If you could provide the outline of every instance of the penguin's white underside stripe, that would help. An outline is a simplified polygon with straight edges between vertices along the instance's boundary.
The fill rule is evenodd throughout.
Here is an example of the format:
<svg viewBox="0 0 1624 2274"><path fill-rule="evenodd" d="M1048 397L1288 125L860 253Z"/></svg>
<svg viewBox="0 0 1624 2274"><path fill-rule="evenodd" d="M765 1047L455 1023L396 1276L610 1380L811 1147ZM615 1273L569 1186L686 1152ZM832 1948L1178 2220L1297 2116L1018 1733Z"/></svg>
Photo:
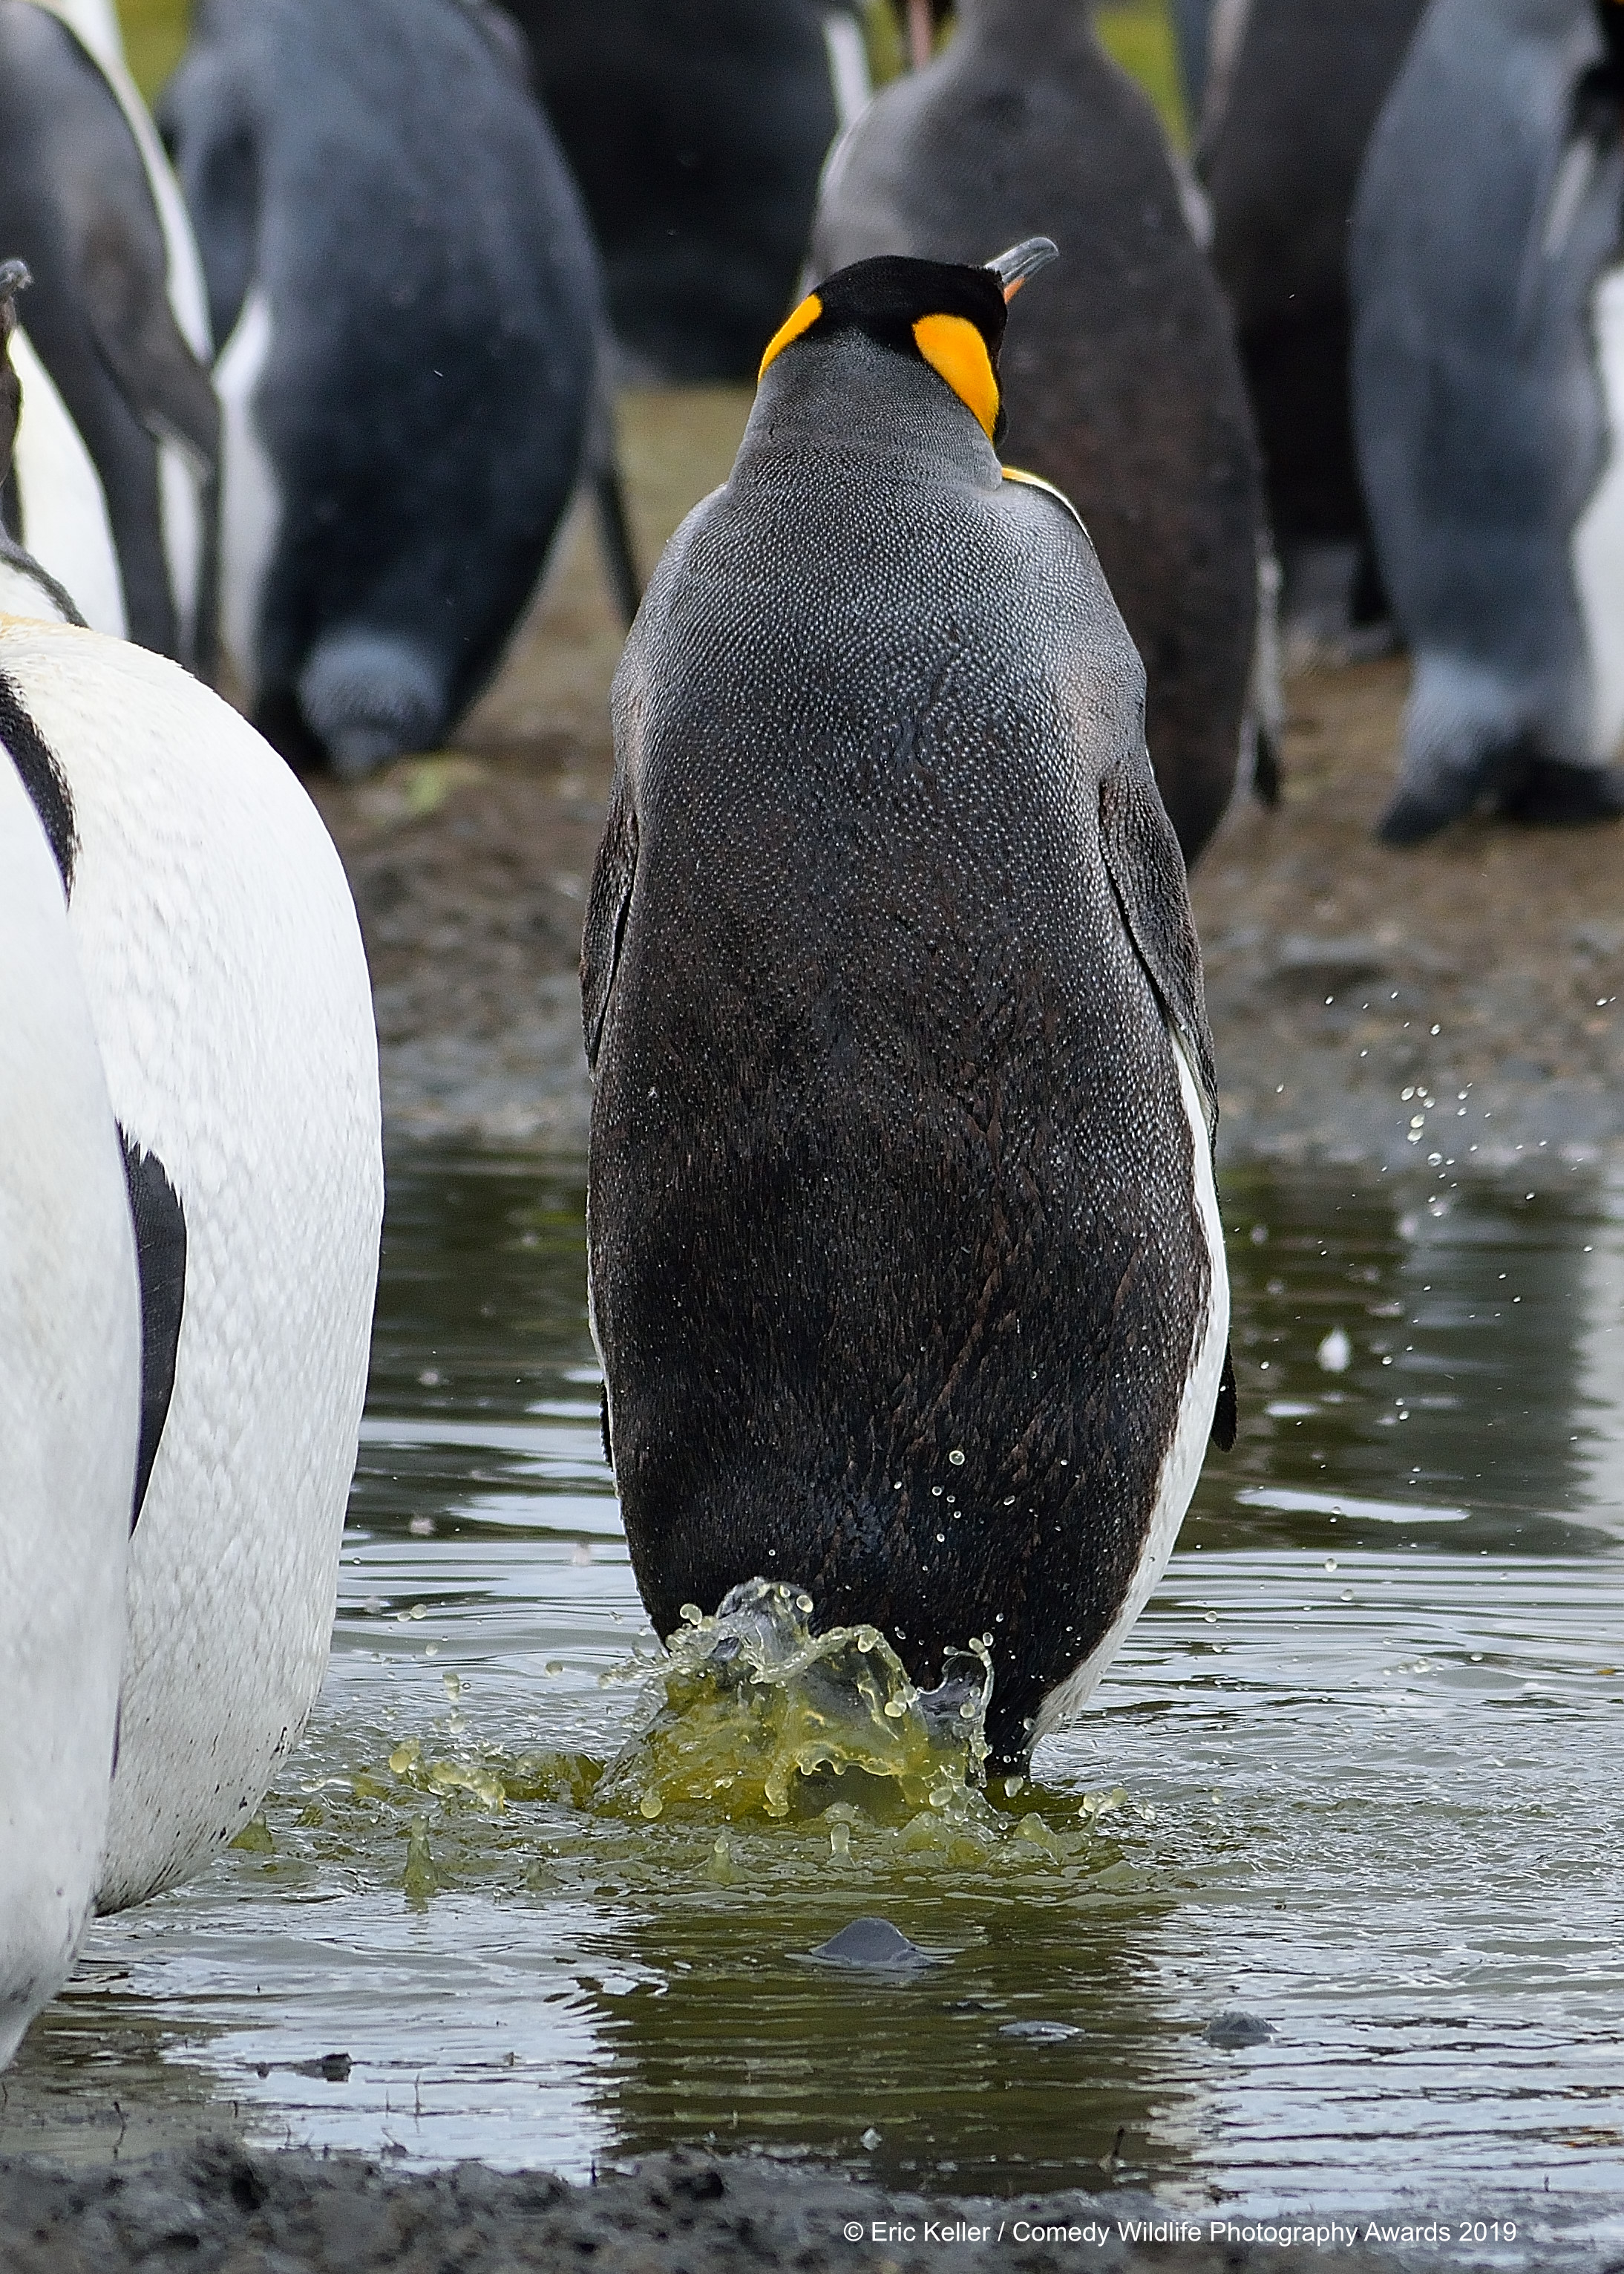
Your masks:
<svg viewBox="0 0 1624 2274"><path fill-rule="evenodd" d="M1572 536L1572 558L1590 655L1592 695L1593 755L1601 762L1618 758L1624 736L1624 267L1616 267L1600 280L1594 297L1594 329L1599 379L1605 405L1609 451L1600 481Z"/></svg>
<svg viewBox="0 0 1624 2274"><path fill-rule="evenodd" d="M1195 1186L1194 1200L1208 1251L1210 1283L1206 1315L1193 1340L1188 1375L1137 1567L1117 1614L1107 1633L1086 1660L1043 1698L1035 1724L1034 1743L1082 1708L1118 1650L1165 1570L1205 1458L1222 1371L1229 1324L1229 1293L1209 1136L1203 1099L1182 1043L1169 1032L1181 1095L1190 1129Z"/></svg>

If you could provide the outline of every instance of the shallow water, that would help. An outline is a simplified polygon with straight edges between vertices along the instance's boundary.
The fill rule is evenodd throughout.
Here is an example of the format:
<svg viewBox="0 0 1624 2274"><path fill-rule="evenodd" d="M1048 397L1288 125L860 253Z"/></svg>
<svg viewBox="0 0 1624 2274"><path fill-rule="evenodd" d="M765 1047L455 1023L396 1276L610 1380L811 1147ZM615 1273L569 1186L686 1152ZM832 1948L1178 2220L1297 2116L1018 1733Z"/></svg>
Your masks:
<svg viewBox="0 0 1624 2274"><path fill-rule="evenodd" d="M1083 1722L1039 1753L1036 1787L1005 1801L993 1845L932 1844L862 1813L741 1826L680 1808L651 1821L576 1804L639 1709L635 1652L651 1657L600 1452L575 1182L534 1163L425 1149L395 1159L374 1369L343 1565L331 1675L304 1743L253 1834L197 1885L96 1930L77 1980L31 2035L0 2109L0 2149L148 2144L162 2119L239 2118L255 2137L565 2170L692 2139L821 2157L896 2185L966 2192L1151 2182L1188 2208L1372 2210L1484 2218L1532 2196L1539 2216L1624 2234L1624 2086L1617 1742L1624 1663L1624 1195L1483 1186L1443 1199L1340 1172L1229 1178L1244 1433L1233 1456L1213 1457L1169 1576ZM808 1966L803 1954L863 1912L887 1916L935 1962L893 1977ZM1205 2031L1238 2008L1274 2034L1227 2048Z"/></svg>

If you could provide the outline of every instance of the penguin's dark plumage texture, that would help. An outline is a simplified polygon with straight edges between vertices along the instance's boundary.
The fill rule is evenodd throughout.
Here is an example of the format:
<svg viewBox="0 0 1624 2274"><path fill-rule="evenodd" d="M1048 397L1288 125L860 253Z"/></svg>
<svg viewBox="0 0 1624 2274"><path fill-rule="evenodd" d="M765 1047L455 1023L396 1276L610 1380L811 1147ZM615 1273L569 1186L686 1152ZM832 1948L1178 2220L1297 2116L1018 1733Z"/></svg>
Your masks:
<svg viewBox="0 0 1624 2274"><path fill-rule="evenodd" d="M590 10L575 0L505 0L530 41L538 84L590 207L605 263L613 330L634 370L678 383L753 378L761 347L793 294L824 156L839 124L823 19L851 11L810 0L609 0Z"/></svg>
<svg viewBox="0 0 1624 2274"><path fill-rule="evenodd" d="M1624 737L1624 91L1618 0L1433 0L1372 136L1355 213L1350 257L1355 310L1354 396L1361 462L1384 581L1415 660L1399 786L1380 828L1389 842L1416 842L1481 803L1522 820L1569 823L1624 812L1624 776L1616 764Z"/></svg>
<svg viewBox="0 0 1624 2274"><path fill-rule="evenodd" d="M206 0L162 108L205 264L223 395L252 337L258 365L243 411L252 438L228 469L226 621L242 620L238 662L259 726L292 758L327 757L357 775L405 750L434 748L488 680L532 590L583 463L602 321L597 262L577 192L526 79L522 49L504 19L472 0ZM257 500L261 528L236 536L234 494Z"/></svg>
<svg viewBox="0 0 1624 2274"><path fill-rule="evenodd" d="M586 1044L594 1075L588 1254L617 1479L638 1585L660 1631L757 1574L804 1585L822 1625L861 1618L884 1630L921 1687L935 1686L948 1651L985 1633L996 1672L989 1731L995 1762L1018 1766L1049 1720L1083 1695L1167 1555L1215 1417L1229 1306L1210 1173L1211 1045L1182 862L1145 753L1143 673L1088 538L1063 498L1004 475L993 449L1004 297L983 271L886 260L823 283L778 335L731 478L683 523L653 576L614 685L617 769L589 900L582 966Z"/></svg>
<svg viewBox="0 0 1624 2274"><path fill-rule="evenodd" d="M1341 639L1383 614L1356 461L1348 373L1350 332L1347 264L1348 228L1362 160L1375 122L1426 0L1245 0L1214 11L1217 47L1199 118L1197 164L1213 206L1212 260L1235 311L1238 343L1262 443L1271 523L1286 575L1285 614L1307 629Z"/></svg>
<svg viewBox="0 0 1624 2274"><path fill-rule="evenodd" d="M886 87L838 146L824 180L811 252L816 274L883 252L968 262L993 245L1043 231L1063 244L1064 260L1023 311L1004 362L1011 458L1062 487L1083 518L1147 674L1150 757L1182 849L1193 861L1217 825L1233 787L1252 673L1261 497L1256 448L1227 308L1188 224L1160 125L1142 95L1105 56L1078 0L966 0L953 41L929 67Z"/></svg>
<svg viewBox="0 0 1624 2274"><path fill-rule="evenodd" d="M64 22L30 0L0 0L0 259L21 259L34 280L26 316L28 336L82 439L102 486L131 639L209 676L215 659L212 556L206 551L201 590L188 618L178 609L164 547L159 442L173 439L209 474L218 466L219 417L208 376L180 334L167 292L168 252L161 220L132 130L103 74ZM19 535L15 485L8 481L0 510L13 538Z"/></svg>

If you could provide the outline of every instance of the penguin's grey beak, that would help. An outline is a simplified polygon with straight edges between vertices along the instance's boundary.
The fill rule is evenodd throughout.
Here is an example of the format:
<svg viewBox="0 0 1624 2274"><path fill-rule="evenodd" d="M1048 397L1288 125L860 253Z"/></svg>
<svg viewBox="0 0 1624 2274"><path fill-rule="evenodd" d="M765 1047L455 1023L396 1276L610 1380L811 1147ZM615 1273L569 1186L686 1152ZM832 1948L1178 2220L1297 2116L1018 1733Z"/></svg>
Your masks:
<svg viewBox="0 0 1624 2274"><path fill-rule="evenodd" d="M1006 303L1011 300L1027 279L1058 257L1058 246L1047 237L1034 237L1014 245L985 264L985 268L996 277L1002 287Z"/></svg>

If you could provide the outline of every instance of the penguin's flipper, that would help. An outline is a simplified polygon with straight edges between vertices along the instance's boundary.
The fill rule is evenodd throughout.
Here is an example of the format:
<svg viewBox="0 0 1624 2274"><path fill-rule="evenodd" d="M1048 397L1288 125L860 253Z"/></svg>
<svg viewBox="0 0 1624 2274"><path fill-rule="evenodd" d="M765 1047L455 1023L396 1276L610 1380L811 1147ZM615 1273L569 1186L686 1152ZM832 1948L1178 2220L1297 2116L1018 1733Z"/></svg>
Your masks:
<svg viewBox="0 0 1624 2274"><path fill-rule="evenodd" d="M1231 1346L1226 1343L1224 1361L1210 1435L1212 1442L1222 1451L1228 1452L1233 1448L1237 1428L1237 1395Z"/></svg>
<svg viewBox="0 0 1624 2274"><path fill-rule="evenodd" d="M1173 1031L1185 1049L1192 1074L1203 1095L1209 1131L1216 1130L1217 1082L1213 1043L1205 1002L1199 950L1190 911L1184 861L1141 742L1137 754L1104 775L1100 787L1100 828L1105 865L1127 932Z"/></svg>
<svg viewBox="0 0 1624 2274"><path fill-rule="evenodd" d="M595 861L583 930L581 969L584 1041L589 1067L595 1073L635 882L639 842L636 817L617 777L603 839Z"/></svg>
<svg viewBox="0 0 1624 2274"><path fill-rule="evenodd" d="M135 1238L141 1311L141 1409L132 1529L138 1524L174 1389L178 1341L184 1301L187 1237L184 1209L159 1156L134 1143L120 1130Z"/></svg>
<svg viewBox="0 0 1624 2274"><path fill-rule="evenodd" d="M212 381L180 333L162 279L154 275L126 218L110 206L97 215L87 232L83 252L82 280L91 327L101 358L141 425L156 439L177 442L207 476L217 470L220 455L220 412Z"/></svg>

